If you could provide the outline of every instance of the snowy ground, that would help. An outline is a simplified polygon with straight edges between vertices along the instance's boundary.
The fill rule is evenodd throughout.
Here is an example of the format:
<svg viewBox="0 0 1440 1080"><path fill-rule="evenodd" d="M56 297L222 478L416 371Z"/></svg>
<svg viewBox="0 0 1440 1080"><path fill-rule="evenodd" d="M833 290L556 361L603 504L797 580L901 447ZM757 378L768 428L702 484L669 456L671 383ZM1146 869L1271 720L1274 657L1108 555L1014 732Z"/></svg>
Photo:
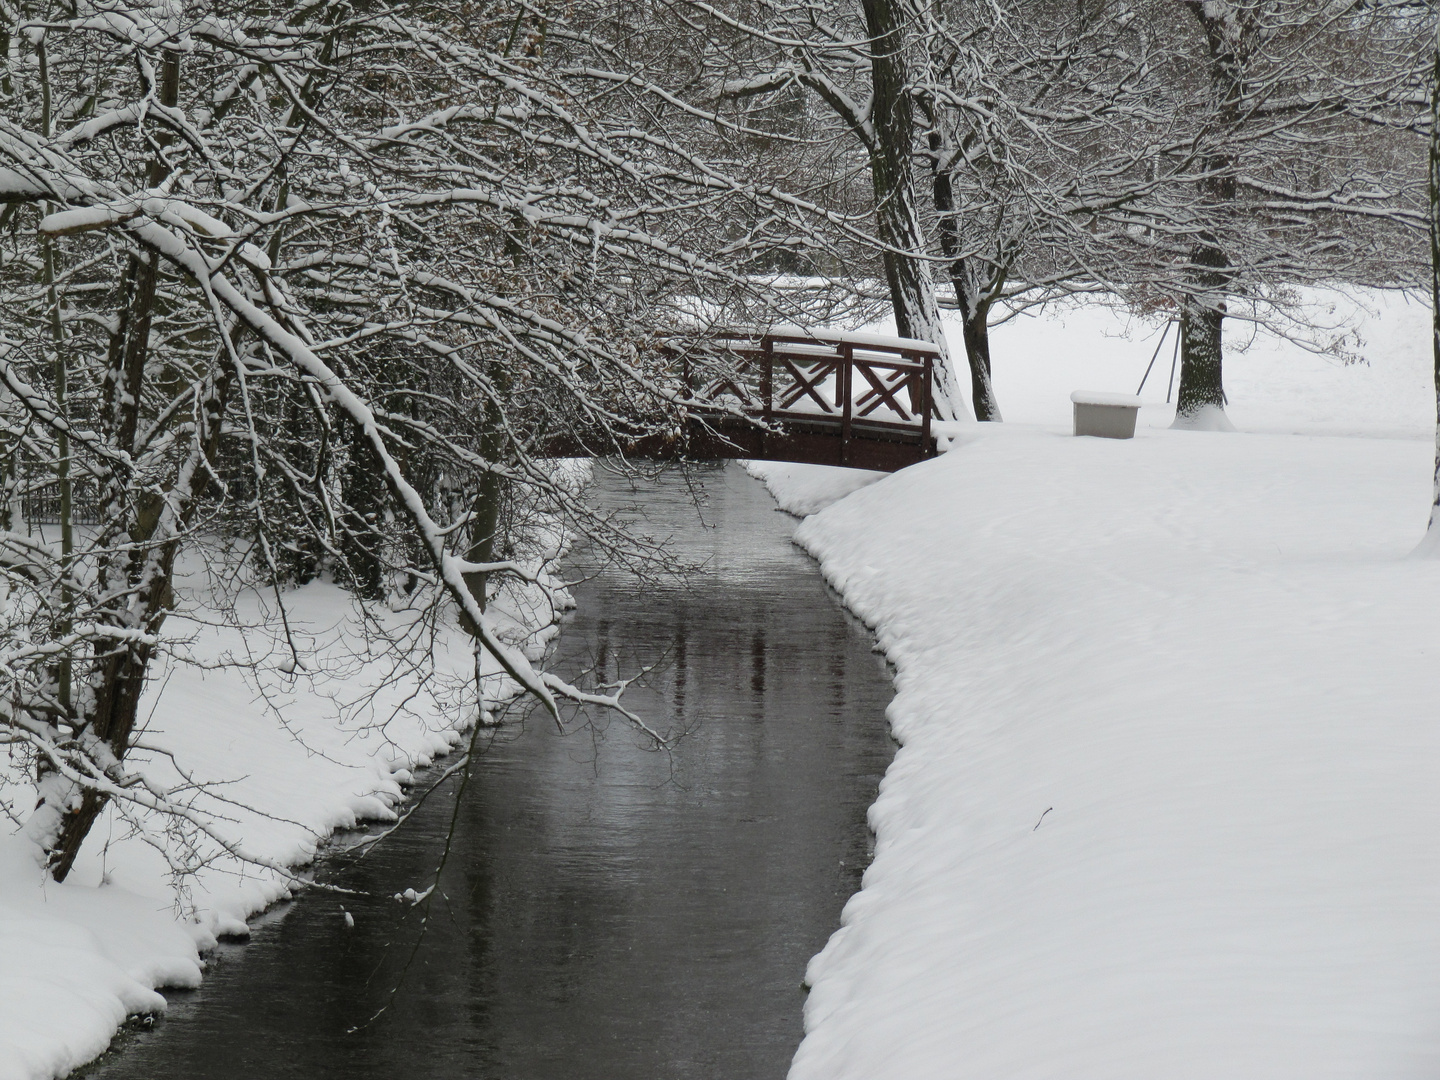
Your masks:
<svg viewBox="0 0 1440 1080"><path fill-rule="evenodd" d="M1379 297L1361 329L1366 364L1346 365L1262 338L1226 368L1235 436L1167 431L1168 342L1145 389L1139 436L1130 443L1068 438L1070 390L1134 392L1158 331L1102 310L1054 310L995 331L996 387L1008 424L965 429L948 456L890 477L796 466L767 467L785 506L812 516L798 532L850 605L873 625L899 673L891 720L903 745L872 813L878 855L837 936L811 966L806 1039L794 1063L793 1080L917 1078L1387 1077L1434 1075L1440 1064L1440 848L1429 834L1439 811L1440 565L1404 558L1424 530L1433 423L1425 310ZM196 657L265 655L256 669L175 667L149 720L149 740L271 816L237 813L231 827L257 856L302 865L333 829L392 814L411 769L454 744L463 719L443 682L423 689L385 655L367 655L356 616L338 590L317 584L290 596L298 632L321 639L331 662L288 676L270 642L236 630L194 627ZM51 1080L101 1051L125 1015L164 1007L155 986L194 984L203 969L198 950L285 891L282 878L219 864L199 873L176 910L168 869L152 847L114 823L64 886L46 885L20 840L0 837L0 1080ZM442 673L465 676L469 645L442 634ZM22 815L30 794L0 787L0 796ZM263 684L287 722L266 709Z"/></svg>
<svg viewBox="0 0 1440 1080"><path fill-rule="evenodd" d="M193 663L170 663L153 679L140 715L147 717L144 743L165 752L137 752L131 761L174 789L182 783L173 760L196 786L194 805L257 859L302 868L335 830L394 818L412 772L453 748L475 717L472 646L448 616L433 628L408 611L361 614L337 586L315 583L285 594L291 626L306 656L307 671L289 672L288 654L258 610L273 599L250 594L238 606L242 626L216 627L174 616L165 627ZM204 969L200 953L220 935L245 935L245 919L289 893L286 877L223 857L177 882L155 843L158 822L142 822L142 835L112 812L97 825L66 884L45 883L32 845L17 832L0 838L0 1080L50 1080L101 1054L126 1016L165 1009L156 987L197 985ZM550 633L551 611L537 592L508 592L498 605L500 623L517 642L539 626L530 649ZM388 647L385 642L429 640L433 629L435 669L413 670L404 659L415 650ZM13 781L0 795L18 819L34 804L33 791ZM487 691L504 693L497 675Z"/></svg>
<svg viewBox="0 0 1440 1080"><path fill-rule="evenodd" d="M805 1036L790 1080L1277 1078L1429 1078L1440 1072L1440 720L1440 563L1407 557L1424 533L1433 447L1426 311L1383 296L1362 331L1368 365L1343 366L1263 339L1226 369L1236 435L1169 431L1165 408L1145 408L1133 442L1070 437L1069 390L1134 391L1152 347L1110 313L1082 312L1014 323L996 335L997 389L1008 423L971 428L947 455L848 493L829 469L762 466L783 506L815 513L796 534L897 665L897 696L888 713L901 747L871 811L877 854L830 945L810 964ZM1159 362L1144 397L1163 400L1168 348Z"/></svg>
<svg viewBox="0 0 1440 1080"><path fill-rule="evenodd" d="M1326 294L1309 306L1308 317L1318 329L1309 336L1320 341L1341 336L1340 327L1359 327L1342 336L1352 362L1310 351L1234 317L1226 322L1225 382L1231 419L1241 431L1433 438L1435 418L1428 307L1395 294L1365 292L1354 296ZM1070 423L1069 393L1076 389L1134 394L1159 341L1163 324L1134 319L1094 305L1056 305L1036 315L1019 315L992 331L996 389L1005 421L1065 425ZM1164 342L1140 396L1153 407L1142 411L1140 424L1168 427L1174 412L1164 406L1175 337L1173 328ZM952 351L963 356L957 327L951 332Z"/></svg>

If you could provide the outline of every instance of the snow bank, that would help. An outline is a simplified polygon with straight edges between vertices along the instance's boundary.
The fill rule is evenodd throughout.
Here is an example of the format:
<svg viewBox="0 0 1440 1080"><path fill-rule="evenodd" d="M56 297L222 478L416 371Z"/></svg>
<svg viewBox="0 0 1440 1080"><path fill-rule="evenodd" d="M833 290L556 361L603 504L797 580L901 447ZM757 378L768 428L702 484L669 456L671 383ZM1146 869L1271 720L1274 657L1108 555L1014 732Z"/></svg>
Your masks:
<svg viewBox="0 0 1440 1080"><path fill-rule="evenodd" d="M160 664L141 706L145 745L126 762L180 793L193 784L193 803L254 857L297 868L311 862L326 836L365 821L393 820L414 771L455 747L475 718L472 647L450 613L433 626L416 611L360 611L342 589L318 582L285 594L289 622L307 666L298 671L260 608L274 599L251 595L239 604L239 626L218 626L205 621L203 605L167 621L167 635L183 641L191 662ZM204 964L199 955L221 935L246 935L246 918L291 892L286 876L221 857L180 878L154 843L163 821L128 822L112 810L97 824L65 884L47 883L29 841L17 834L0 839L0 1080L44 1080L63 1075L102 1052L127 1016L165 1010L157 987L198 985ZM511 590L494 609L506 635L536 657L552 631L552 613L537 590ZM0 799L22 813L34 803L33 789L0 783ZM507 693L494 663L486 688L492 699ZM418 647L433 637L435 665L424 662ZM203 842L193 856L201 861L219 850Z"/></svg>
<svg viewBox="0 0 1440 1080"><path fill-rule="evenodd" d="M765 482L781 509L797 516L810 515L856 491L885 477L887 473L817 465L805 465L783 462L748 461L743 465L751 475Z"/></svg>
<svg viewBox="0 0 1440 1080"><path fill-rule="evenodd" d="M1407 558L1424 531L1432 463L1428 390L1407 400L1429 340L1421 318L1413 343L1399 334L1367 365L1331 368L1300 350L1258 346L1227 380L1239 435L1163 430L1171 416L1159 408L1131 442L1069 437L1069 391L1102 382L1106 364L1047 367L1056 350L1102 352L1094 339L1077 345L1076 322L1115 328L1115 315L1073 312L1039 359L995 350L1002 408L1045 423L984 425L948 454L863 487L803 522L797 535L895 663L897 695L887 714L901 747L870 813L877 853L835 936L809 966L806 1032L790 1080L1289 1078L1423 1077L1440 1071L1440 854L1432 829L1439 810L1440 562ZM779 486L791 506L806 503L805 473L793 469ZM1381 341L1410 314L1391 309L1361 333ZM1254 430L1383 436L1414 431L1416 438L1257 434Z"/></svg>
<svg viewBox="0 0 1440 1080"><path fill-rule="evenodd" d="M61 1076L104 1051L117 1027L130 1015L163 1011L165 1004L154 986L198 986L202 971L196 945L212 942L198 927L177 924L168 903L132 894L110 884L101 889L45 882L29 850L11 838L0 843L0 997L0 1080Z"/></svg>

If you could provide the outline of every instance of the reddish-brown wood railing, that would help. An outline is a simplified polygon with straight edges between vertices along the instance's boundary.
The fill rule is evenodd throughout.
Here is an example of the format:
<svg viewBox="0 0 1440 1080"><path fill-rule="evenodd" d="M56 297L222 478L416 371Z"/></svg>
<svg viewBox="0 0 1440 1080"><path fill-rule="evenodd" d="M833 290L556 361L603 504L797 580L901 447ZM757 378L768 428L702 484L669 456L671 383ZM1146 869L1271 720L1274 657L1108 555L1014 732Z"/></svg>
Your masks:
<svg viewBox="0 0 1440 1080"><path fill-rule="evenodd" d="M728 333L713 335L710 341L734 360L724 375L697 390L696 397L722 405L727 397L747 412L769 421L837 425L843 445L855 437L910 438L929 448L932 418L938 418L933 392L934 366L940 355L935 346L903 339L890 340L867 335L774 333L762 336Z"/></svg>

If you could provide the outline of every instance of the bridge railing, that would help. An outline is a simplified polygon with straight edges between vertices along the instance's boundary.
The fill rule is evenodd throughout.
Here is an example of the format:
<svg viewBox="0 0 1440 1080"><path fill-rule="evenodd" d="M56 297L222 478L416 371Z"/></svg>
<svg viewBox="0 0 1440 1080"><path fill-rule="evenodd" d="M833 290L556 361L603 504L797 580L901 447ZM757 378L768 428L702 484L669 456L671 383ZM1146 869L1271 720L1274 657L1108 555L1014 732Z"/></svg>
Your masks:
<svg viewBox="0 0 1440 1080"><path fill-rule="evenodd" d="M930 445L932 418L938 418L933 389L937 348L924 342L857 334L804 334L774 333L763 335L724 333L711 336L711 346L722 350L729 362L723 375L694 390L698 398L719 403L728 399L752 415L768 420L837 426L844 442L858 429L870 436L900 438Z"/></svg>

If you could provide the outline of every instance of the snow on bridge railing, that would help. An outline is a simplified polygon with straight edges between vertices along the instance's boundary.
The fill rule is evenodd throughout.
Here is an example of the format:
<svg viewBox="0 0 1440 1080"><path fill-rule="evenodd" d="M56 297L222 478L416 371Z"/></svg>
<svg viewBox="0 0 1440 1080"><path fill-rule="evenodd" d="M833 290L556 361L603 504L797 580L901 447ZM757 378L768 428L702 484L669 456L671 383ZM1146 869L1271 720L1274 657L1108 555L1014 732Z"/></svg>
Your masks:
<svg viewBox="0 0 1440 1080"><path fill-rule="evenodd" d="M940 352L932 343L876 334L814 331L781 326L766 333L724 331L708 334L706 340L734 358L727 372L702 387L691 386L688 370L685 379L695 397L721 405L727 398L763 420L837 424L842 443L857 435L915 439L922 447L931 447L931 420L940 418L933 394L934 368Z"/></svg>
<svg viewBox="0 0 1440 1080"><path fill-rule="evenodd" d="M681 392L682 422L666 430L638 430L633 439L613 430L595 433L578 430L558 432L545 441L543 453L551 457L588 456L617 449L628 456L665 460L742 458L824 464L895 472L937 454L934 424L940 417L934 397L935 366L940 354L934 345L918 340L871 334L833 333L778 326L768 331L700 330L676 333L665 345L670 386Z"/></svg>

